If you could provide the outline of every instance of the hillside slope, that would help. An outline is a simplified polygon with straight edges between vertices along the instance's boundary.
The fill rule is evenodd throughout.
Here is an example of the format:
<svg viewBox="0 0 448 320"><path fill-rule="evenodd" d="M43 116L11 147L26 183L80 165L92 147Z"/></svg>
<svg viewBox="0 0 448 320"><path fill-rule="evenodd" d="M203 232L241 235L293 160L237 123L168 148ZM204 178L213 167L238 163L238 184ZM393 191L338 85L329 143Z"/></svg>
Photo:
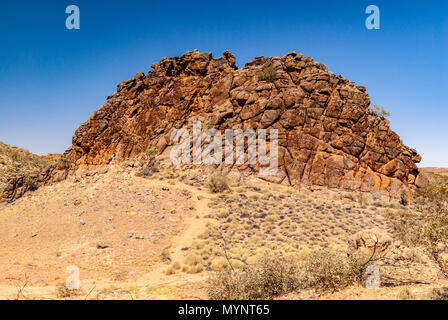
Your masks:
<svg viewBox="0 0 448 320"><path fill-rule="evenodd" d="M0 196L9 177L18 176L26 174L31 174L39 171L55 162L60 156L56 155L40 156L30 153L29 151L0 142Z"/></svg>
<svg viewBox="0 0 448 320"><path fill-rule="evenodd" d="M192 297L209 298L206 289L209 285L208 278L228 266L227 256L234 268L255 264L263 257L270 254L286 257L304 258L314 251L329 248L346 254L350 239L359 232L378 229L387 234L391 228L386 215L392 212L398 212L404 208L393 202L356 193L347 193L315 187L301 189L238 176L229 177L230 190L218 194L210 192L207 187L207 176L193 170L177 171L163 170L147 178L141 176L142 167L134 163L126 167L118 165L100 166L96 172L81 169L74 175L61 182L44 186L7 205L0 213L0 299L187 299ZM418 250L411 251L395 242L385 264L380 266L382 275L392 277L402 283L392 285L389 278L384 278L384 284L378 291L355 285L347 289L323 296L318 292L313 293L313 299L395 299L403 287L422 295L447 283L437 278L437 268ZM78 267L82 290L64 296L60 289L68 276L67 269L70 265ZM402 285L407 279L424 280L427 285ZM298 299L309 292L300 290L285 298Z"/></svg>

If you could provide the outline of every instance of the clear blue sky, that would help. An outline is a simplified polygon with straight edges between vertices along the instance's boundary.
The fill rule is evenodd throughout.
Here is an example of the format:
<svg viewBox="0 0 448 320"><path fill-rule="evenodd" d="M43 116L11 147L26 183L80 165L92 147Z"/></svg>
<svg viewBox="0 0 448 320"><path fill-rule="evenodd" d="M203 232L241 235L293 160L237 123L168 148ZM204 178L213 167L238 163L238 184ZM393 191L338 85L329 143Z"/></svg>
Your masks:
<svg viewBox="0 0 448 320"><path fill-rule="evenodd" d="M182 55L187 50L209 51L219 57L226 48L235 54L240 67L256 56L278 56L294 50L326 64L330 70L366 87L373 102L384 106L392 113L391 126L403 139L405 143L419 151L423 157L422 166L448 166L448 62L448 0L416 1L412 0L296 1L230 0L224 1L70 0L14 1L1 1L0 13L0 140L10 144L17 145L39 154L62 152L71 144L71 138L76 128L104 103L107 96L115 91L117 83L131 77L138 71L148 71L151 64L166 56ZM81 30L67 30L65 26L65 8L71 4L79 5L81 13ZM366 30L365 25L365 8L372 3L381 9L381 30Z"/></svg>

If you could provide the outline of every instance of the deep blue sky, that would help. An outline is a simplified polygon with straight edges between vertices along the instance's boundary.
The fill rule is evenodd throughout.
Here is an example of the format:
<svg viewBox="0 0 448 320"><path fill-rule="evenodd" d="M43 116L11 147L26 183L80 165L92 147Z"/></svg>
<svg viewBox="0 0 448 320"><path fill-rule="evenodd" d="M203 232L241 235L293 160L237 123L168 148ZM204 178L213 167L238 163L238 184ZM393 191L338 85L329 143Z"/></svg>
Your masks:
<svg viewBox="0 0 448 320"><path fill-rule="evenodd" d="M448 79L448 1L379 0L325 1L230 1L193 1L93 0L23 1L1 1L0 13L0 141L20 146L39 154L62 152L71 144L71 138L76 128L104 103L107 96L115 91L117 83L131 77L140 70L147 72L151 64L166 56L182 55L187 50L211 51L214 56L220 56L226 48L235 54L240 67L256 56L278 56L295 50L326 64L330 70L366 87L373 103L383 105L392 113L391 126L403 139L405 143L417 149L423 156L422 166L448 166ZM381 30L366 30L365 25L365 8L370 4L376 4L381 10ZM67 30L65 26L65 8L71 4L79 5L81 13L81 30Z"/></svg>

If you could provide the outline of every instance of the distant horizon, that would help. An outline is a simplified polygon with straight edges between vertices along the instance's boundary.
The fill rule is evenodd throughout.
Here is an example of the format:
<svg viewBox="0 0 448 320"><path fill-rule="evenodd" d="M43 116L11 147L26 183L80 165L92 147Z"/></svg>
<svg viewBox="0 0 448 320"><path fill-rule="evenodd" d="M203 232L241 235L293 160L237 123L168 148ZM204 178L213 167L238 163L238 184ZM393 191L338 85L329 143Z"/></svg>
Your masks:
<svg viewBox="0 0 448 320"><path fill-rule="evenodd" d="M0 128L0 142L23 148L39 155L64 152L70 145L75 130L106 102L106 97L114 92L118 83L130 78L139 71L148 72L151 64L166 56L180 56L187 51L212 52L214 57L220 57L226 49L233 53L240 68L257 56L280 56L291 51L301 53L327 65L330 71L341 75L359 85L365 86L373 104L383 105L391 114L391 129L400 136L405 144L419 152L423 159L418 167L448 168L448 148L443 147L448 139L448 105L446 101L448 65L448 19L446 14L448 3L442 0L428 2L420 1L357 1L308 3L304 1L278 1L274 7L270 1L247 2L229 1L224 5L199 1L190 4L174 1L171 6L166 6L163 1L132 0L125 3L101 0L93 1L80 0L75 3L80 8L81 30L67 30L65 26L65 8L72 3L64 1L49 1L42 3L24 1L4 4L0 17L0 39L7 50L0 52ZM365 8L373 3L381 9L381 30L367 30Z"/></svg>

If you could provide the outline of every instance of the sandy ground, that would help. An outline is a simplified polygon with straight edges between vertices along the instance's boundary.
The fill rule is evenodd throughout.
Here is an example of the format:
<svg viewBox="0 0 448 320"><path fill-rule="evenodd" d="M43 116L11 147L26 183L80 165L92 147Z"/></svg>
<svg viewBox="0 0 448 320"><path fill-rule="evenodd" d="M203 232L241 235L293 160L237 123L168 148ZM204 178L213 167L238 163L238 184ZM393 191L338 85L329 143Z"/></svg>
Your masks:
<svg viewBox="0 0 448 320"><path fill-rule="evenodd" d="M182 272L179 267L172 275L166 271L176 263L182 265L186 255L193 251L192 246L210 225L224 223L218 219L212 219L213 213L220 212L213 203L230 204L229 199L219 202L203 182L188 184L181 179L166 179L163 174L150 178L136 177L134 169L112 166L106 170L87 175L79 174L59 183L44 187L11 204L0 208L0 299L207 299L206 288L211 272L206 270L193 274ZM417 299L426 299L432 289L447 285L446 281L438 279L435 270L423 263L409 271L409 277L422 277L430 281L429 285L411 285L371 290L358 285L342 291L320 295L305 292L287 295L283 299L401 299L411 296ZM247 206L247 210L254 212L264 205L267 210L271 209L255 199L268 192L280 195L270 205L280 206L282 201L290 202L295 196L285 187L260 182L256 184L262 191L249 187L245 192L242 186L234 187L233 204L239 204L242 192L251 198L252 207ZM321 209L323 201L342 201L341 211L349 204L353 205L353 214L363 214L366 222L375 222L372 217L378 216L378 210L372 211L370 206L358 210L351 200L343 199L337 193L323 194L314 191L311 196L305 195L302 205L308 205L308 200ZM64 297L60 289L67 279L76 275L73 270L79 270L80 290L70 296ZM316 223L326 218L320 210L308 207ZM299 212L296 207L292 212ZM347 223L354 221L347 218Z"/></svg>
<svg viewBox="0 0 448 320"><path fill-rule="evenodd" d="M159 180L139 178L130 173L111 169L107 174L84 178L79 181L73 178L58 184L39 189L0 211L0 299L16 298L19 288L25 285L24 293L27 298L56 298L56 286L64 282L69 275L67 267L78 266L83 290L86 294L95 286L89 297L109 288L114 292L117 283L122 284L138 298L142 289L151 288L167 282L174 283L187 283L197 279L204 279L204 274L194 277L185 275L168 277L164 272L170 262L182 261L185 247L202 231L207 219L202 219L208 208L208 193L179 182L175 185ZM108 248L97 248L100 241ZM163 253L168 251L169 258L164 258Z"/></svg>

